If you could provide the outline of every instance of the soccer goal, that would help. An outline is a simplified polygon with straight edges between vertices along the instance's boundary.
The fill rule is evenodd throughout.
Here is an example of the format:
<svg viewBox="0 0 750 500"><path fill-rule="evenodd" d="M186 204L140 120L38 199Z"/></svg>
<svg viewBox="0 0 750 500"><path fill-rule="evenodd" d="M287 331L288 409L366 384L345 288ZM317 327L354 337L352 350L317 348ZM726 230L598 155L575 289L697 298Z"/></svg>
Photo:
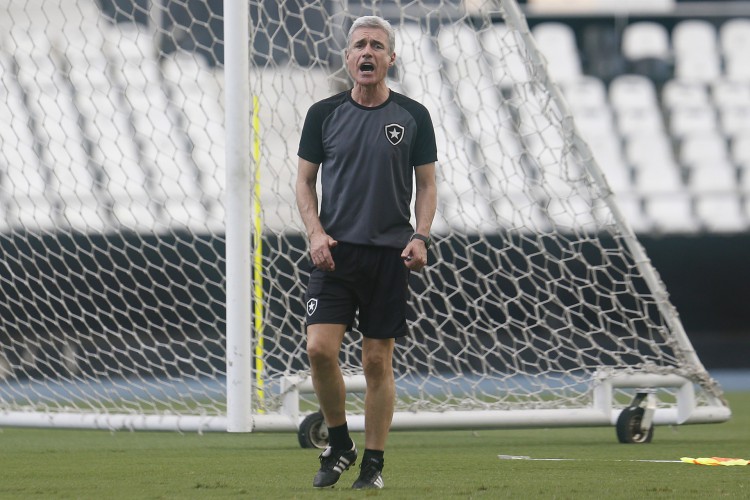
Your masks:
<svg viewBox="0 0 750 500"><path fill-rule="evenodd" d="M296 431L303 446L322 446L327 436L311 386L305 348L303 291L309 268L304 230L296 212L293 189L299 133L308 105L350 85L341 63L346 31L356 16L377 13L397 28L397 62L390 87L425 104L437 125L439 202L428 269L412 276L411 334L397 344L395 356L397 399L393 429L615 426L621 442L649 441L655 425L722 422L731 416L720 389L701 364L660 279L621 210L599 162L580 134L566 100L566 87L555 83L515 0L436 1L258 0L242 1L0 0L0 425L245 432ZM346 373L351 430L363 430L363 379L357 330L348 335L340 355Z"/></svg>

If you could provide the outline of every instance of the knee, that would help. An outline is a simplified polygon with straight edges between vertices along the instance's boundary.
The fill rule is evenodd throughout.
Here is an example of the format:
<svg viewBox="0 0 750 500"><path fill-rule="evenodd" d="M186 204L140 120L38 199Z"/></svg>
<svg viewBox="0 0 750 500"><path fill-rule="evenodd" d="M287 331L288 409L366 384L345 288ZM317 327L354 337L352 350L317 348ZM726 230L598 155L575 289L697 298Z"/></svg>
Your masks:
<svg viewBox="0 0 750 500"><path fill-rule="evenodd" d="M331 349L326 343L317 341L312 339L308 339L307 346L307 352L310 363L314 366L325 366L338 363L338 353L336 349Z"/></svg>
<svg viewBox="0 0 750 500"><path fill-rule="evenodd" d="M379 353L375 354L370 354L363 359L363 371L368 383L384 380L391 376L392 376L392 362L389 356L388 356L383 353Z"/></svg>

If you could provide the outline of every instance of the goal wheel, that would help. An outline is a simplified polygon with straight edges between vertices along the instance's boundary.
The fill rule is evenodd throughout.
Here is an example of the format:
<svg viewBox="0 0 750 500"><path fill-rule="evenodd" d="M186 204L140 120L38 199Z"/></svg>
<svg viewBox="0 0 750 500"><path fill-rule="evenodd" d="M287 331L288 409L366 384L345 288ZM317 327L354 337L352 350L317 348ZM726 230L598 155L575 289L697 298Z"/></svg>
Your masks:
<svg viewBox="0 0 750 500"><path fill-rule="evenodd" d="M641 425L645 411L644 408L637 406L631 406L622 410L618 418L616 425L616 431L619 442L624 443L648 443L652 441L654 432L654 427L652 423L646 432L641 429Z"/></svg>
<svg viewBox="0 0 750 500"><path fill-rule="evenodd" d="M302 448L316 448L323 449L327 447L329 438L328 429L325 423L322 413L319 411L306 416L302 421L298 430L298 440Z"/></svg>

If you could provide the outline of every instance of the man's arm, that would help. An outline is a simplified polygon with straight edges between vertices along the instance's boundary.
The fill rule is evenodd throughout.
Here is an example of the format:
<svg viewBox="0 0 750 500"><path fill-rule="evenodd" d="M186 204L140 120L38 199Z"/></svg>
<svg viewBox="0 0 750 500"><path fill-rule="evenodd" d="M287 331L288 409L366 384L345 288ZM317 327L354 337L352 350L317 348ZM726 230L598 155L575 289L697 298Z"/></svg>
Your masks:
<svg viewBox="0 0 750 500"><path fill-rule="evenodd" d="M324 271L331 271L335 269L335 265L329 249L336 246L337 242L326 233L320 222L318 211L318 201L316 185L319 165L303 159L299 157L296 185L296 200L298 209L306 229L310 245L311 257L314 265Z"/></svg>
<svg viewBox="0 0 750 500"><path fill-rule="evenodd" d="M416 194L415 201L416 232L425 236L429 236L437 205L437 191L435 177L435 163L433 162L415 167ZM412 270L419 271L427 264L427 250L426 245L423 241L415 239L410 241L402 253L406 266Z"/></svg>

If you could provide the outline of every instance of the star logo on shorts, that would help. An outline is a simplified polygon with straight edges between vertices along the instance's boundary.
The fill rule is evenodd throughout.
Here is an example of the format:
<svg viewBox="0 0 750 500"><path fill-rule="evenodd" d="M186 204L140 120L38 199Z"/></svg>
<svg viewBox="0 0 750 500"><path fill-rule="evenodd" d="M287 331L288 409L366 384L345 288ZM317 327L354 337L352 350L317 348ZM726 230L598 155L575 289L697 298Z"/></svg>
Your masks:
<svg viewBox="0 0 750 500"><path fill-rule="evenodd" d="M403 139L405 134L405 130L403 126L399 124L393 123L385 126L385 133L386 137L391 144L395 146L399 144Z"/></svg>
<svg viewBox="0 0 750 500"><path fill-rule="evenodd" d="M318 303L318 299L309 299L307 303L307 312L309 316L312 316L315 311L316 311Z"/></svg>

